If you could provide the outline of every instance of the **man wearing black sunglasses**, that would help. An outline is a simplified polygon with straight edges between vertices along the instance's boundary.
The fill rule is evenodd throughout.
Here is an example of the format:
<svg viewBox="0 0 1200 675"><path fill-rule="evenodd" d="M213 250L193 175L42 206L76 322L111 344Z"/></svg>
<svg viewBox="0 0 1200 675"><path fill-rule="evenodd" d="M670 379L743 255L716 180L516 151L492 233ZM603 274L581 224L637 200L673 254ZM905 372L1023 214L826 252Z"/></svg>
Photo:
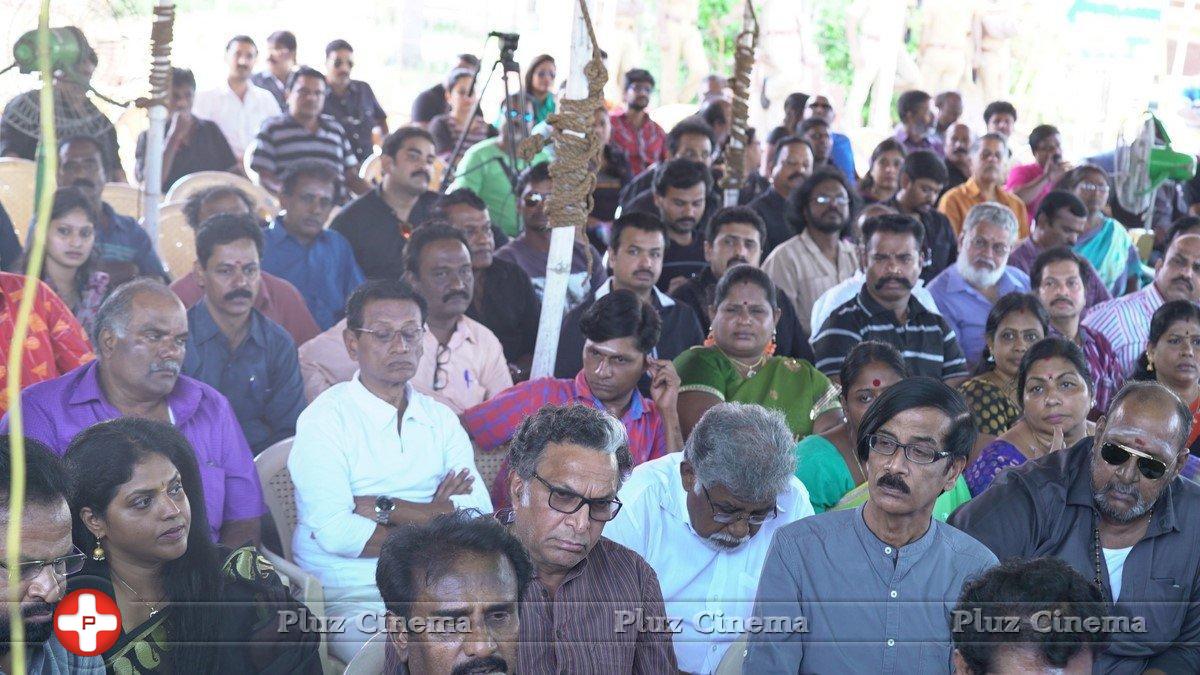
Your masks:
<svg viewBox="0 0 1200 675"><path fill-rule="evenodd" d="M509 446L509 461L513 471L508 488L513 509L496 513L523 545L534 565L534 578L521 596L519 662L522 673L669 673L678 671L658 577L645 560L627 548L601 537L607 523L617 516L623 505L616 495L632 464L625 430L618 419L592 407L575 404L545 407L524 420Z"/></svg>
<svg viewBox="0 0 1200 675"><path fill-rule="evenodd" d="M58 673L81 673L97 675L105 672L103 661L99 656L81 657L68 653L53 635L52 612L65 593L67 576L82 569L84 554L72 545L71 514L67 502L68 480L60 463L43 444L28 437L25 441L25 499L20 531L19 571L20 587L17 593L21 607L27 672L31 675ZM13 639L7 604L9 593L6 543L0 540L0 593L5 600L0 606L0 672L13 673L12 658ZM0 436L0 524L7 525L9 520L10 498L8 491L12 474L9 435Z"/></svg>
<svg viewBox="0 0 1200 675"><path fill-rule="evenodd" d="M1072 447L1025 463L1002 474L984 493L959 509L949 522L978 538L1001 558L1057 556L1097 585L1112 606L1110 614L1132 618L1132 622L1109 636L1108 648L1096 658L1095 672L1200 672L1200 508L1200 486L1181 476L1189 457L1186 444L1193 414L1172 392L1156 382L1131 382L1116 395L1106 417L1099 421L1095 434Z"/></svg>

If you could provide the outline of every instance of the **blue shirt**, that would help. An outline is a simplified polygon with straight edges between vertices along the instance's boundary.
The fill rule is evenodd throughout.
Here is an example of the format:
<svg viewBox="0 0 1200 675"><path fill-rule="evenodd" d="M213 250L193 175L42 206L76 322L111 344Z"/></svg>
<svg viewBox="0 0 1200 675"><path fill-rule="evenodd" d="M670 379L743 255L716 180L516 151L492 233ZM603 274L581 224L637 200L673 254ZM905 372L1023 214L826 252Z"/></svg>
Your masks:
<svg viewBox="0 0 1200 675"><path fill-rule="evenodd" d="M993 303L964 279L959 272L957 265L950 265L929 284L928 288L944 318L956 335L967 360L969 369L973 369L978 363L986 343L985 332L987 318ZM998 298L1012 292L1026 293L1030 291L1030 283L1028 275L1020 269L1008 265L996 284Z"/></svg>
<svg viewBox="0 0 1200 675"><path fill-rule="evenodd" d="M151 276L162 279L168 279L162 264L148 235L132 217L117 214L108 203L102 203L101 222L97 223L95 230L95 249L101 263L132 263L136 265L139 276Z"/></svg>
<svg viewBox="0 0 1200 675"><path fill-rule="evenodd" d="M326 331L344 316L344 305L351 292L366 280L355 260L351 246L340 233L324 229L311 244L304 245L286 231L281 217L277 217L265 232L265 248L261 263L262 270L289 281L299 290L319 327Z"/></svg>
<svg viewBox="0 0 1200 675"><path fill-rule="evenodd" d="M257 454L276 442L294 435L296 421L305 404L296 347L291 337L283 328L252 308L246 336L231 354L228 340L213 319L205 301L201 301L188 310L189 335L183 366L183 373L215 388L228 399L253 453Z"/></svg>
<svg viewBox="0 0 1200 675"><path fill-rule="evenodd" d="M851 141L846 135L839 133L832 133L832 146L830 159L846 176L852 187L857 184L857 177Z"/></svg>

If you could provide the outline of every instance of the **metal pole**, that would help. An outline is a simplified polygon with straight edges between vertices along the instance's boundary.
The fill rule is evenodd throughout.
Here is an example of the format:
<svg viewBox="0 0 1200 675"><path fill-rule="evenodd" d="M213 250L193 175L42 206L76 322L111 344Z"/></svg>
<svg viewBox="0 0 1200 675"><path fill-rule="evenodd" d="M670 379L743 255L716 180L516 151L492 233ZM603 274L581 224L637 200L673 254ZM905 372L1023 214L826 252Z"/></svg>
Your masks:
<svg viewBox="0 0 1200 675"><path fill-rule="evenodd" d="M153 245L157 247L158 235L159 207L162 197L161 193L167 112L165 104L170 84L170 46L174 12L174 5L168 0L156 0L152 30L152 59L150 81L149 127L146 140L145 166L143 192L143 225Z"/></svg>

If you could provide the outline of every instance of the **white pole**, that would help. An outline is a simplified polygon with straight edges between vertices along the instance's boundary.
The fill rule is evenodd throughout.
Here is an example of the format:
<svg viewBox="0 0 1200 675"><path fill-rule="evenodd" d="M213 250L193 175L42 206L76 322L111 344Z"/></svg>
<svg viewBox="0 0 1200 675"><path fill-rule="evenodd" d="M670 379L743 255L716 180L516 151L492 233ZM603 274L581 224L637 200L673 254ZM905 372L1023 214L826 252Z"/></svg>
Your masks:
<svg viewBox="0 0 1200 675"><path fill-rule="evenodd" d="M158 247L158 224L161 195L163 160L167 114L166 106L157 103L148 109L149 125L146 140L145 166L143 192L144 198L143 208L144 220L143 226L149 236L152 246ZM167 49L152 49L151 80L151 97L157 97L161 102L169 93L169 77L170 59L168 42ZM155 27L161 22L172 20L170 16L156 13L154 19ZM158 8L168 7L170 0L155 0Z"/></svg>
<svg viewBox="0 0 1200 675"><path fill-rule="evenodd" d="M550 223L552 235L547 264L547 272L538 332L538 337L531 370L531 379L552 376L557 353L562 319L565 312L566 294L570 271L576 230L570 227L552 227L558 223ZM570 66L564 97L571 99L582 99L588 96L587 82L584 72L584 67L591 57L592 47L578 0L574 0ZM592 263L598 265L601 261L597 260Z"/></svg>

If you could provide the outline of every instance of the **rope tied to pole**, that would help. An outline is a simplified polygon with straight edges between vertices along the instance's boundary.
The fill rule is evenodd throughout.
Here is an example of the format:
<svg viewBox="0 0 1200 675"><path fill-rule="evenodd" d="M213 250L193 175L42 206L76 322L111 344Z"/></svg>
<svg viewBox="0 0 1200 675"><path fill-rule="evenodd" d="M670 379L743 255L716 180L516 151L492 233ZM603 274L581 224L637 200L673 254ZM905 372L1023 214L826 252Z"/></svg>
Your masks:
<svg viewBox="0 0 1200 675"><path fill-rule="evenodd" d="M729 143L725 153L726 163L725 172L720 185L723 190L739 190L746 176L745 157L745 148L748 143L748 123L751 76L759 34L759 25L751 0L747 0L743 20L743 28L735 40L734 68L730 83L732 94L732 117Z"/></svg>
<svg viewBox="0 0 1200 675"><path fill-rule="evenodd" d="M147 109L154 106L166 106L170 86L171 72L170 62L171 46L173 39L173 26L175 18L175 5L157 5L153 8L154 18L151 33L151 66L149 82L150 86L150 97L137 98L136 107Z"/></svg>

